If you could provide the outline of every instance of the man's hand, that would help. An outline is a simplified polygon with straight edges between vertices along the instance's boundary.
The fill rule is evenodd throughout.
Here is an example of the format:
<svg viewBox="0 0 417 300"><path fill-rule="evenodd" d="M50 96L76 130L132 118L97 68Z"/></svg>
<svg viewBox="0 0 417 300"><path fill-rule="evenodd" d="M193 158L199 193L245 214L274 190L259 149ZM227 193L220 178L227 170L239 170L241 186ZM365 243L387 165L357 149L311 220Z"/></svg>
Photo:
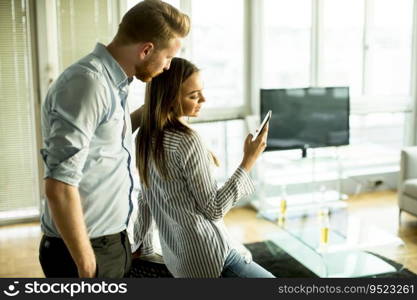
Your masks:
<svg viewBox="0 0 417 300"><path fill-rule="evenodd" d="M140 248L133 253L132 254L132 259L135 259L140 258L141 253Z"/></svg>
<svg viewBox="0 0 417 300"><path fill-rule="evenodd" d="M96 277L97 269L96 258L93 251L92 255L88 255L88 258L84 256L84 259L88 259L85 262L77 264L78 273L80 278L92 278Z"/></svg>
<svg viewBox="0 0 417 300"><path fill-rule="evenodd" d="M45 191L52 216L57 228L77 267L78 271L80 277L95 277L96 273L96 258L88 236L84 219L78 188L48 177L45 181Z"/></svg>

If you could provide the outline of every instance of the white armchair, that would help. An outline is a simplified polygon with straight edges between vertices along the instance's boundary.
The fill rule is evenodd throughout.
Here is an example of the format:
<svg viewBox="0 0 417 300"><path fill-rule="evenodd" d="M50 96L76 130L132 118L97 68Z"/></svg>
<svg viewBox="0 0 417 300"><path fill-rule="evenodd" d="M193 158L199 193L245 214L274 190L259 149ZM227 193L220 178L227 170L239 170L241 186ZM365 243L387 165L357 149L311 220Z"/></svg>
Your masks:
<svg viewBox="0 0 417 300"><path fill-rule="evenodd" d="M398 190L399 217L399 221L401 221L401 215L402 211L405 211L416 216L417 216L417 146L413 146L402 149L401 154L401 159L399 179Z"/></svg>

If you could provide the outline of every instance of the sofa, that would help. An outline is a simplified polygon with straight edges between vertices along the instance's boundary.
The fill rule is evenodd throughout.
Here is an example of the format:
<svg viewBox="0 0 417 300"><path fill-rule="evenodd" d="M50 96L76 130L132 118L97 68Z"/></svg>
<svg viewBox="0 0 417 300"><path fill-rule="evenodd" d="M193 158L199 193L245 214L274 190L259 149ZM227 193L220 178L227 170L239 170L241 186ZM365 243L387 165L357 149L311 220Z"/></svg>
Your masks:
<svg viewBox="0 0 417 300"><path fill-rule="evenodd" d="M401 213L404 211L409 213L417 217L417 146L413 146L411 147L407 147L401 150L400 171L399 175L398 194L399 216L399 222L401 222Z"/></svg>

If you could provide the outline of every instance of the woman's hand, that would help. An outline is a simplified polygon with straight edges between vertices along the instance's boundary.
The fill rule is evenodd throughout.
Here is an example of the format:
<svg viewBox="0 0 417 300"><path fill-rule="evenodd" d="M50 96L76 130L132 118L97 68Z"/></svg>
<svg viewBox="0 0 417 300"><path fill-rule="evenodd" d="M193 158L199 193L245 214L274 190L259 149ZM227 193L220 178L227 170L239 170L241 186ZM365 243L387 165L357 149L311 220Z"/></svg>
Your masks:
<svg viewBox="0 0 417 300"><path fill-rule="evenodd" d="M240 166L248 172L252 169L257 159L260 155L266 148L266 144L267 136L269 128L269 121L263 129L256 139L252 142L253 135L249 134L246 139L244 145L244 156L242 162Z"/></svg>

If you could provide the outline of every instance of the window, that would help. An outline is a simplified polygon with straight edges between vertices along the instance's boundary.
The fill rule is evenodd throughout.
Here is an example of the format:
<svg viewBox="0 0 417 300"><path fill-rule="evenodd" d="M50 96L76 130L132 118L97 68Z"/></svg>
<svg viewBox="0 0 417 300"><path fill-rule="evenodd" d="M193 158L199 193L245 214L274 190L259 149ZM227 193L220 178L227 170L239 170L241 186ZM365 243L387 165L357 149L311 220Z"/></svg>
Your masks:
<svg viewBox="0 0 417 300"><path fill-rule="evenodd" d="M388 0L376 1L372 0L360 1L336 0L324 0L323 5L323 36L321 40L319 68L321 85L349 85L353 98L361 95L369 97L365 101L372 101L378 98L368 96L377 96L398 95L410 96L412 23L413 0L400 1ZM397 97L387 101L397 101Z"/></svg>
<svg viewBox="0 0 417 300"><path fill-rule="evenodd" d="M264 32L263 43L262 88L280 88L314 86L350 86L352 127L351 136L352 144L363 143L386 146L397 151L407 142L407 133L404 129L409 121L407 114L411 102L412 46L413 13L415 1L411 0L398 1L394 0L360 0L356 1L342 0L299 0L295 1L277 0L265 0L262 12L262 28ZM371 122L379 124L377 129ZM384 138L377 138L380 133Z"/></svg>
<svg viewBox="0 0 417 300"><path fill-rule="evenodd" d="M225 108L241 110L245 105L245 100L243 87L244 77L244 0L223 1L219 0L208 1L200 0L181 1L191 8L188 12L180 4L180 0L172 0L167 2L187 13L192 18L192 27L189 35L186 39L181 54L185 54L186 58L191 60L202 72L204 84L204 90L207 101L205 105L206 109L202 112L202 116L207 116L207 111L211 111L210 119L215 119L219 117L219 108ZM130 84L129 103L131 111L143 104L145 84L136 79ZM128 0L126 9L131 8L138 1ZM233 117L237 114L232 112Z"/></svg>
<svg viewBox="0 0 417 300"><path fill-rule="evenodd" d="M62 71L67 67L92 51L96 43L100 42L107 45L113 38L116 31L116 11L113 6L114 0L58 0L56 3L57 14L58 38L59 64L59 70Z"/></svg>
<svg viewBox="0 0 417 300"><path fill-rule="evenodd" d="M391 113L377 113L362 115L355 115L351 117L350 122L352 135L351 142L352 145L375 144L381 145L390 150L395 150L401 148L404 143L404 135L397 133L403 131L405 124L405 114L401 112L393 112Z"/></svg>
<svg viewBox="0 0 417 300"><path fill-rule="evenodd" d="M265 34L263 45L263 87L276 88L315 86L350 86L351 96L358 100L372 101L377 96L410 96L413 8L414 0L399 1L391 0L360 0L356 1L342 0L325 0L321 1L299 0L294 1L276 0L265 0L263 12L263 27ZM398 98L392 97L389 101L396 102Z"/></svg>
<svg viewBox="0 0 417 300"><path fill-rule="evenodd" d="M319 62L319 85L324 86L350 86L350 96L358 96L362 94L363 45L364 1L335 0L325 0L323 3L323 12L322 21L323 31L322 33Z"/></svg>
<svg viewBox="0 0 417 300"><path fill-rule="evenodd" d="M0 145L0 164L2 168L0 175L0 223L8 219L22 218L36 215L38 211L39 199L39 191L36 144L36 134L34 122L34 109L33 88L31 64L31 45L29 27L28 1L15 0L11 1L0 1L0 27L2 31L0 37L0 88L1 92L0 101Z"/></svg>
<svg viewBox="0 0 417 300"><path fill-rule="evenodd" d="M366 47L367 69L365 84L365 94L376 95L410 95L411 71L411 52L412 30L413 0L404 0L400 1L390 0L369 1L367 42Z"/></svg>
<svg viewBox="0 0 417 300"><path fill-rule="evenodd" d="M230 0L226 1L220 0L192 0L191 5L192 17L192 28L190 34L191 59L202 72L204 83L205 94L207 101L205 106L210 108L233 107L243 106L245 103L243 92L244 73L243 69L244 61L244 43L243 39L244 35L244 1L240 0Z"/></svg>
<svg viewBox="0 0 417 300"><path fill-rule="evenodd" d="M220 162L220 168L213 168L216 178L219 182L223 182L232 175L241 162L243 157L243 149L244 141L247 135L247 131L245 123L243 120L232 120L228 121L212 122L193 124L191 125L202 137L208 148L218 159Z"/></svg>
<svg viewBox="0 0 417 300"><path fill-rule="evenodd" d="M291 1L279 0L265 0L264 5L262 30L264 31L263 42L263 53L262 88L278 88L305 87L310 85L310 66L311 62L310 52L311 12L312 8L311 4L311 0L295 0Z"/></svg>

